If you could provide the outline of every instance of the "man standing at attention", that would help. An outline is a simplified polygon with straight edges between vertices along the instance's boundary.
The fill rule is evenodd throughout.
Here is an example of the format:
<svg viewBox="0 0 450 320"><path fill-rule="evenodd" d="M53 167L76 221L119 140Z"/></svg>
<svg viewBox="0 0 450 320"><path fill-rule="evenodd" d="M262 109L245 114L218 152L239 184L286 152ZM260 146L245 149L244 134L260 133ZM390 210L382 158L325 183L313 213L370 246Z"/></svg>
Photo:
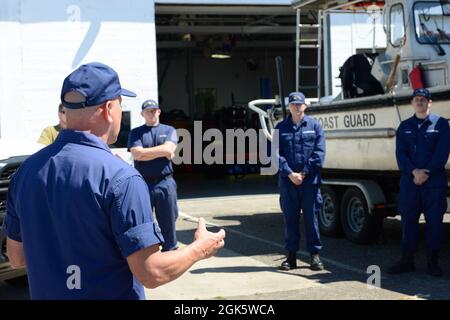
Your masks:
<svg viewBox="0 0 450 320"><path fill-rule="evenodd" d="M161 111L157 102L153 100L147 100L143 102L141 114L145 120L145 124L130 131L128 145L130 151L134 160L134 165L144 178L147 183L153 205L155 209L156 218L161 229L164 240L162 247L162 251L168 251L177 249L176 224L176 220L178 216L177 197L177 186L173 176L172 160L178 141L175 128L159 123Z"/></svg>
<svg viewBox="0 0 450 320"><path fill-rule="evenodd" d="M304 114L307 107L304 94L300 92L294 92L289 95L289 106L290 115L275 128L279 130L279 171L280 205L284 215L285 225L285 248L287 252L287 258L280 266L280 270L288 270L297 268L296 255L299 248L300 235L299 231L300 211L303 212L307 248L311 258L310 266L312 270L323 270L324 266L319 257L319 252L322 247L318 224L318 214L322 204L320 189L321 179L320 172L325 156L325 140L323 130L319 122Z"/></svg>
<svg viewBox="0 0 450 320"><path fill-rule="evenodd" d="M4 230L7 236L7 253L12 267L27 267L31 299L145 299L144 287L154 288L177 278L196 262L212 255L224 245L225 232L212 233L206 230L204 220L200 218L194 241L180 250L162 253L158 248L164 240L150 210L151 203L146 184L139 173L125 162L114 156L108 146L116 141L119 134L122 114L121 96L137 96L132 92L122 88L117 73L108 66L100 63L90 63L81 66L66 77L62 86L61 99L66 110L67 128L60 133L55 142L26 159L13 177L9 186Z"/></svg>
<svg viewBox="0 0 450 320"><path fill-rule="evenodd" d="M443 273L438 261L439 254L443 243L443 217L447 207L447 178L445 167L449 156L450 134L448 120L429 112L432 102L430 92L426 89L416 89L413 93L412 104L415 114L411 117L401 122L396 134L396 156L398 165L401 172L399 208L402 226L402 239L401 243L402 253L401 260L387 271L391 274L397 274L415 271L414 256L418 246L419 218L422 212L426 220L426 245L429 275L441 277Z"/></svg>

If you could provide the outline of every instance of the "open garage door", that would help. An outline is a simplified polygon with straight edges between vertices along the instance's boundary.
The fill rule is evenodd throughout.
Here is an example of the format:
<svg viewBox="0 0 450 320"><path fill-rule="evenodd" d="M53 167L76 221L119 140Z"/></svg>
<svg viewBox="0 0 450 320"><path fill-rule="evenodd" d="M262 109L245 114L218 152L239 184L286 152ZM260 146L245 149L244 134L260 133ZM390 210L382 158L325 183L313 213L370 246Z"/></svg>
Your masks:
<svg viewBox="0 0 450 320"><path fill-rule="evenodd" d="M162 120L178 128L192 129L194 121L202 121L203 129L214 128L221 130L242 128L243 130L250 128L258 129L259 125L255 115L249 112L247 106L248 102L257 98L272 98L278 94L275 57L280 55L284 59L286 91L295 89L295 58L296 14L289 4L279 5L250 5L243 1L241 5L218 5L206 4L202 1L203 5L155 3L156 23L159 99L163 109ZM313 51L309 56L305 52L305 58L315 62L317 52ZM314 31L302 38L315 41L317 36ZM314 18L305 14L305 20Z"/></svg>

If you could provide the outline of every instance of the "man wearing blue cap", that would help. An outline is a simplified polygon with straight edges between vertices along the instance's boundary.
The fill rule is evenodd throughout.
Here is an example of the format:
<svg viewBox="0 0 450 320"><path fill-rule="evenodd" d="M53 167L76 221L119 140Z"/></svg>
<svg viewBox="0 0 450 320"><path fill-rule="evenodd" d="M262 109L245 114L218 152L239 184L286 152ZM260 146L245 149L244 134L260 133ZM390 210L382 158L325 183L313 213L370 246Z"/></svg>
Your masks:
<svg viewBox="0 0 450 320"><path fill-rule="evenodd" d="M200 219L194 242L179 251L161 254L159 246L163 238L150 210L151 202L145 182L136 170L112 154L108 145L115 142L119 133L122 113L121 106L121 96L137 96L132 92L122 88L117 73L109 67L100 63L90 63L79 67L64 80L61 95L62 103L66 109L67 129L61 131L55 142L28 158L13 177L9 186L6 215L3 228L7 236L7 250L11 265L15 267L27 267L31 299L145 299L143 285L153 288L177 278L198 260L209 257L223 246L224 232L212 233L206 230L204 220Z"/></svg>
<svg viewBox="0 0 450 320"><path fill-rule="evenodd" d="M178 216L177 199L177 186L173 176L172 160L178 141L175 128L160 123L159 119L161 111L157 102L149 99L143 102L141 114L145 120L145 124L132 130L129 135L128 148L131 151L134 161L135 168L141 173L147 183L149 189L157 220L164 238L164 242L162 246L162 251L168 251L177 249L176 224L176 220Z"/></svg>
<svg viewBox="0 0 450 320"><path fill-rule="evenodd" d="M449 155L450 141L449 121L430 112L432 102L430 92L426 89L416 89L413 93L412 103L415 113L411 118L402 121L397 131L396 142L396 154L397 162L401 172L400 188L399 211L401 215L402 229L402 239L401 243L402 253L401 260L387 271L391 274L396 274L415 271L414 255L417 250L418 242L419 217L423 212L426 220L426 243L428 271L431 276L442 276L443 272L438 263L439 252L442 246L443 238L443 216L447 208L447 179L445 168Z"/></svg>
<svg viewBox="0 0 450 320"><path fill-rule="evenodd" d="M312 270L323 270L324 266L319 257L319 252L322 247L318 224L318 213L322 204L322 200L319 187L321 183L320 170L323 164L325 156L325 140L323 130L319 122L304 114L307 107L304 94L300 92L294 92L289 95L289 106L290 115L275 128L279 130L279 169L280 205L284 215L285 225L285 248L287 252L287 258L280 266L280 270L289 270L297 267L296 254L299 248L300 235L299 231L300 211L303 212L307 248L311 256L311 262L310 266Z"/></svg>

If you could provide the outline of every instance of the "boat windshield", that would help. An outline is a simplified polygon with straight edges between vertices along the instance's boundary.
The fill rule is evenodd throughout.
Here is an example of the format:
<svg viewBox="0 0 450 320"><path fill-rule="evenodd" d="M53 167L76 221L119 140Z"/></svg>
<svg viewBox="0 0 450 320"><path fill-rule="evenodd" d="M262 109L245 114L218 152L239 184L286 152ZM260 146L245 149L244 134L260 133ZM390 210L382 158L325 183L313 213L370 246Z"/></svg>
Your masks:
<svg viewBox="0 0 450 320"><path fill-rule="evenodd" d="M442 5L440 1L434 2L416 2L414 6L414 16L416 35L418 42L422 44L450 44L450 15L444 15L442 9Z"/></svg>

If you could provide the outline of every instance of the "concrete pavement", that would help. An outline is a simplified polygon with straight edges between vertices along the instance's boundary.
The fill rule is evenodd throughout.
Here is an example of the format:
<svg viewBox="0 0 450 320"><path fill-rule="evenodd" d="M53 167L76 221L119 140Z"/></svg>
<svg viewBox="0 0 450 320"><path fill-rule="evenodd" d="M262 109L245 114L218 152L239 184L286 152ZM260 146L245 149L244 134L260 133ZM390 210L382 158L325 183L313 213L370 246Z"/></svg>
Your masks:
<svg viewBox="0 0 450 320"><path fill-rule="evenodd" d="M289 272L280 271L276 268L283 259L282 228L279 222L280 216L277 194L253 195L181 200L179 205L182 212L178 221L180 242L186 244L190 242L196 227L196 218L204 217L215 232L221 226L227 231L226 247L220 251L216 257L199 262L178 279L159 288L146 291L147 297L152 300L169 299L193 300L200 299L267 299L271 300L282 299L326 299L422 299L422 294L407 294L386 288L376 289L367 285L366 281L369 276L364 268L348 264L343 255L341 259L323 257L327 270L313 273L308 267L308 254L303 251L299 253L299 268ZM245 220L252 216L263 213L272 217L272 222L250 227L245 225ZM386 277L382 276L382 284Z"/></svg>

